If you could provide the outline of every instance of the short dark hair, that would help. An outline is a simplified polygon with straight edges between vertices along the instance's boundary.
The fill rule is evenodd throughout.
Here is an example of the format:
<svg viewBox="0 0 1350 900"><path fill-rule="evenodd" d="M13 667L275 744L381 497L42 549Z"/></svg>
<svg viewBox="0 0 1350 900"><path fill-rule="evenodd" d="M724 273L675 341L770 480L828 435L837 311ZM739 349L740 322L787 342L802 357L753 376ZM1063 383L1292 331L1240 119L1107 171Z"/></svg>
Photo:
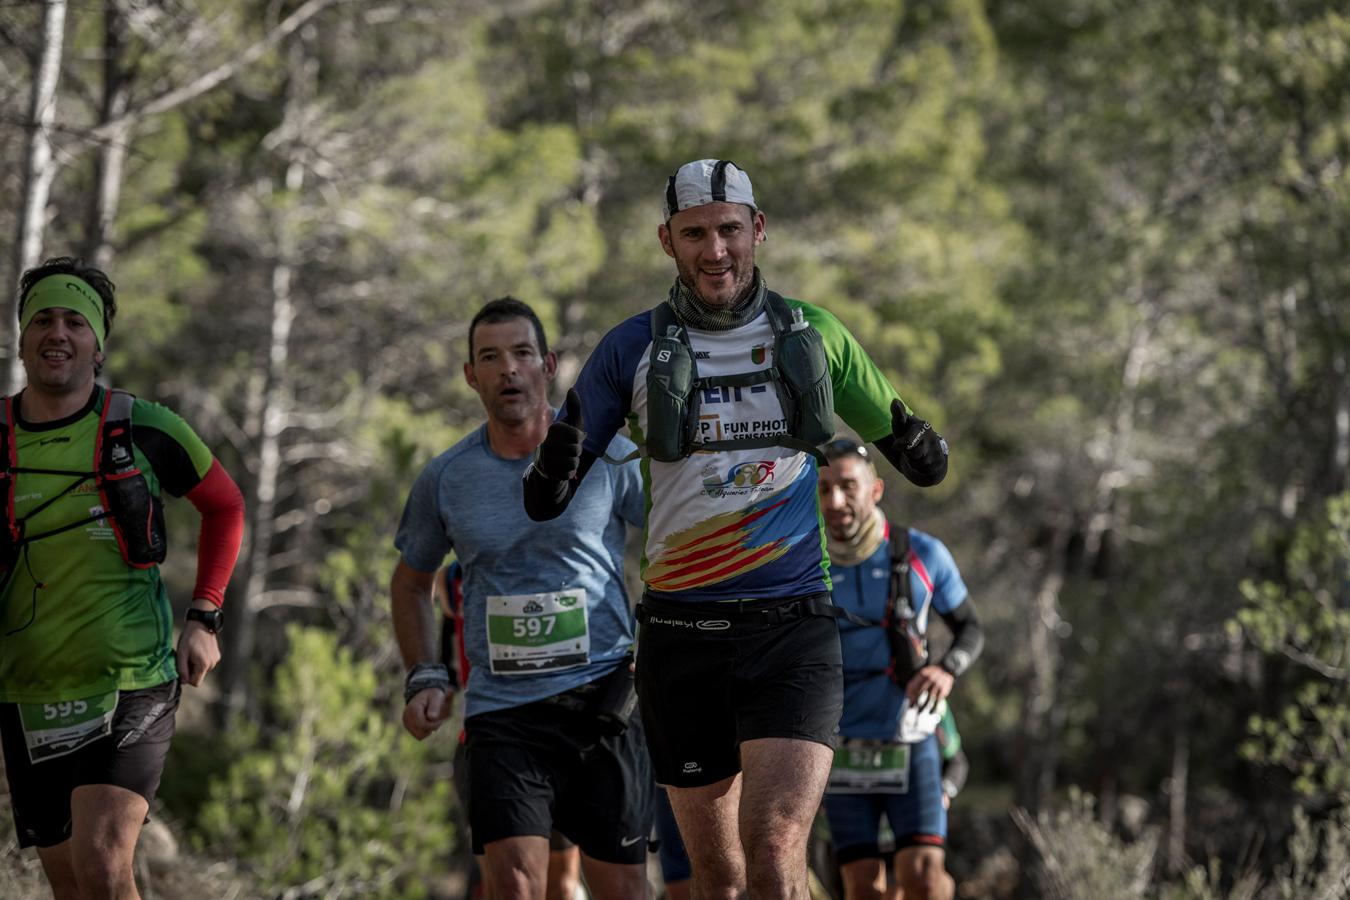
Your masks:
<svg viewBox="0 0 1350 900"><path fill-rule="evenodd" d="M114 284L104 272L96 267L85 265L82 258L63 256L46 259L41 265L24 271L20 279L18 315L21 320L28 292L37 282L51 275L74 275L87 283L99 294L103 307L103 323L105 337L111 334L113 321L117 311Z"/></svg>
<svg viewBox="0 0 1350 900"><path fill-rule="evenodd" d="M477 326L482 323L493 324L520 318L526 319L532 323L536 334L539 352L542 357L548 353L548 347L543 326L537 315L529 305L508 295L488 302L478 311L471 321L468 335L469 357L470 364L474 359L474 333Z"/></svg>

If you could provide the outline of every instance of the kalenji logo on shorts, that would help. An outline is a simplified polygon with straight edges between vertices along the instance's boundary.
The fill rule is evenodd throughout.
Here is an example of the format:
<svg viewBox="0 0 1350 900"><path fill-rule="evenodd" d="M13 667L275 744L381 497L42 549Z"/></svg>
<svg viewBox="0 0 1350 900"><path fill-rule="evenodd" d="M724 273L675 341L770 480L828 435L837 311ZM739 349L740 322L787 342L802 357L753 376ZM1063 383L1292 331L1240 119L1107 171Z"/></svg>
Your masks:
<svg viewBox="0 0 1350 900"><path fill-rule="evenodd" d="M653 615L648 617L647 624L675 626L677 627L688 628L692 627L693 623L687 620L666 618Z"/></svg>
<svg viewBox="0 0 1350 900"><path fill-rule="evenodd" d="M700 630L709 631L715 631L726 630L731 627L731 623L726 620L701 620L696 623L696 627Z"/></svg>
<svg viewBox="0 0 1350 900"><path fill-rule="evenodd" d="M701 772L701 765L694 761L684 763L683 768L683 772L686 774L692 774Z"/></svg>

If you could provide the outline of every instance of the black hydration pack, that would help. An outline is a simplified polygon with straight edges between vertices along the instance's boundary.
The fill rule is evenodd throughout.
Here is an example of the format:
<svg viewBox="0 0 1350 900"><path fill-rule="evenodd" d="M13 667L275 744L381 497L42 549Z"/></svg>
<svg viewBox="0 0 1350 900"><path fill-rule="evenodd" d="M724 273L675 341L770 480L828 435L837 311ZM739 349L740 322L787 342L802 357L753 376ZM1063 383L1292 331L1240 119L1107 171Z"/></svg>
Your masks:
<svg viewBox="0 0 1350 900"><path fill-rule="evenodd" d="M0 405L0 458L5 464L0 473L0 498L6 512L7 527L0 529L0 578L7 579L24 546L104 518L111 526L123 559L134 568L148 569L164 561L167 549L162 501L154 496L142 472L136 467L132 430L133 394L108 388L104 393L93 457L93 471L69 471L20 466L13 431L13 397L5 397ZM28 519L90 479L94 480L103 510L38 534L28 534L26 528ZM57 494L49 498L20 521L15 514L15 477L22 473L71 476L74 480Z"/></svg>
<svg viewBox="0 0 1350 900"><path fill-rule="evenodd" d="M831 439L834 433L833 389L821 334L805 320L800 309L792 309L780 295L766 291L766 309L774 334L773 363L765 370L700 378L686 330L668 301L651 311L652 346L647 377L647 422L645 455L657 461L675 462L698 450L717 452L779 446L812 454L823 464L824 458L818 447ZM749 387L767 383L774 386L788 424L788 433L776 436L744 437L697 443L701 392L707 389Z"/></svg>

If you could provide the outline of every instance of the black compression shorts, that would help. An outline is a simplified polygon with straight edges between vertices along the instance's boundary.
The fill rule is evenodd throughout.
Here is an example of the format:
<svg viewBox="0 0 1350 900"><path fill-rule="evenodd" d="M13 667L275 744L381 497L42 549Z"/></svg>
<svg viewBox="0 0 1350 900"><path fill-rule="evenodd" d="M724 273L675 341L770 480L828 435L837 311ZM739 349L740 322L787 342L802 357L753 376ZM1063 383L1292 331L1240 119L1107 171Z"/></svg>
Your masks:
<svg viewBox="0 0 1350 900"><path fill-rule="evenodd" d="M120 692L111 725L111 733L71 753L34 764L30 759L17 704L0 704L0 733L19 846L51 847L71 837L71 795L75 788L86 785L113 785L133 791L152 803L159 784L165 759L174 730L175 715L180 699L180 683L176 679L151 688Z"/></svg>
<svg viewBox="0 0 1350 900"><path fill-rule="evenodd" d="M635 716L621 737L601 736L588 713L562 707L546 701L475 715L466 720L470 820L474 854L482 854L486 844L509 837L533 835L549 838L554 829L579 846L583 854L600 861L621 864L644 864L653 815L653 787L641 723Z"/></svg>
<svg viewBox="0 0 1350 900"><path fill-rule="evenodd" d="M842 666L837 624L832 617L806 614L773 623L757 613L797 605L800 600L747 602L743 605L670 603L643 598L637 660L637 688L656 780L679 789L712 784L740 772L739 744L764 737L813 741L833 748L842 709Z"/></svg>

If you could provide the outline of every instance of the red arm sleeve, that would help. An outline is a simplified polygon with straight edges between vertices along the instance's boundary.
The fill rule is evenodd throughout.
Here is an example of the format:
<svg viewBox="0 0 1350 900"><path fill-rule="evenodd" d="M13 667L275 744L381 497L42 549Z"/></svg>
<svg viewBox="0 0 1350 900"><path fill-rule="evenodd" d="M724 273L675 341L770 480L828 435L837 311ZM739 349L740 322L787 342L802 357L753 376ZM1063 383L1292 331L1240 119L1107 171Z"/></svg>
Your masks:
<svg viewBox="0 0 1350 900"><path fill-rule="evenodd" d="M196 580L193 597L205 598L219 608L223 603L224 594L238 556L244 527L244 502L240 490L217 460L213 459L211 467L204 478L185 495L201 515Z"/></svg>

